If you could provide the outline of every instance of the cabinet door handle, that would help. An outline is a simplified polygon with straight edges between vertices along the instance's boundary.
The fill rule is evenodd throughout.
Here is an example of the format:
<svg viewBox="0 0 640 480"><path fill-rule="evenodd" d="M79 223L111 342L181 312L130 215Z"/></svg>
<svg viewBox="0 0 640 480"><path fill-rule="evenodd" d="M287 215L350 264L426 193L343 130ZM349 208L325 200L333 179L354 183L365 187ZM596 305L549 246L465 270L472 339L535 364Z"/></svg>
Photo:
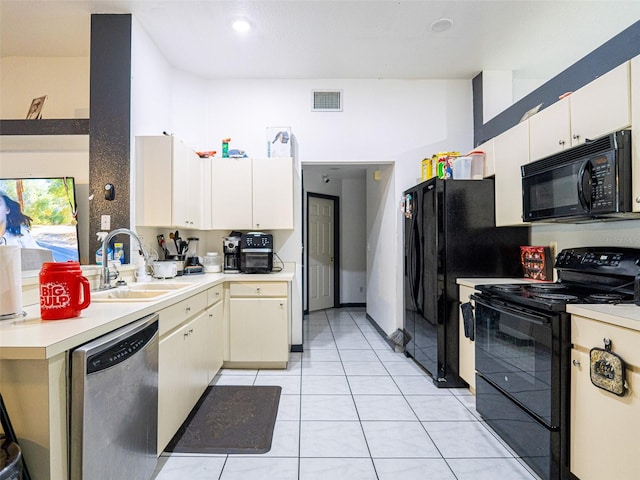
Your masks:
<svg viewBox="0 0 640 480"><path fill-rule="evenodd" d="M562 146L566 143L565 142L564 140L559 140L559 142L558 142L560 146Z"/></svg>
<svg viewBox="0 0 640 480"><path fill-rule="evenodd" d="M185 309L187 314L191 311L191 307L186 307L186 309Z"/></svg>
<svg viewBox="0 0 640 480"><path fill-rule="evenodd" d="M578 134L573 134L572 138L575 140L578 140L580 137L580 135Z"/></svg>
<svg viewBox="0 0 640 480"><path fill-rule="evenodd" d="M580 361L575 359L571 361L573 362L572 363L574 367L580 367L581 365Z"/></svg>
<svg viewBox="0 0 640 480"><path fill-rule="evenodd" d="M258 295L259 293L260 295L261 291L260 287L257 287L256 289Z"/></svg>
<svg viewBox="0 0 640 480"><path fill-rule="evenodd" d="M284 307L284 303L280 303L280 307Z"/></svg>

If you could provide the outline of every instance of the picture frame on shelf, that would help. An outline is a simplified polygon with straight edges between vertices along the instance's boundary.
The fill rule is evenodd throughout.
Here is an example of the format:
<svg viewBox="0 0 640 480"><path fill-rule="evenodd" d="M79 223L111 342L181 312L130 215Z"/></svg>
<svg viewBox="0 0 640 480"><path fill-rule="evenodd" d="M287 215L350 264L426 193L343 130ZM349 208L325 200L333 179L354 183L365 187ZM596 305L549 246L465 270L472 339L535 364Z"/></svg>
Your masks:
<svg viewBox="0 0 640 480"><path fill-rule="evenodd" d="M39 97L33 99L26 118L27 120L34 119L42 119L42 109L47 96L43 96Z"/></svg>

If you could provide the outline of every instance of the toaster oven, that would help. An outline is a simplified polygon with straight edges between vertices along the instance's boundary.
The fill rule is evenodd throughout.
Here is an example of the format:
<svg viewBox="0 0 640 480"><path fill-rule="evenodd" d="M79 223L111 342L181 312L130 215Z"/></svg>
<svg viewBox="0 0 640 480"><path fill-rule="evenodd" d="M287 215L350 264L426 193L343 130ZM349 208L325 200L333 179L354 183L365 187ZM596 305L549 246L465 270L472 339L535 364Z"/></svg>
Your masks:
<svg viewBox="0 0 640 480"><path fill-rule="evenodd" d="M240 246L240 271L243 273L270 273L273 268L273 235L260 232L250 232L241 235Z"/></svg>

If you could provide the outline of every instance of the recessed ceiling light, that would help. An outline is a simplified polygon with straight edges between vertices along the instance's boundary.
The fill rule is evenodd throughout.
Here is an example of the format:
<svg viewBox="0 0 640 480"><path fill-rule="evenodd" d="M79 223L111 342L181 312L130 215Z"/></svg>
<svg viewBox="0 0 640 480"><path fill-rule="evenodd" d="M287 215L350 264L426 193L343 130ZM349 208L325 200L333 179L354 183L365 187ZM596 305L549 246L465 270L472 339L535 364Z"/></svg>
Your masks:
<svg viewBox="0 0 640 480"><path fill-rule="evenodd" d="M432 22L430 26L430 30L435 33L439 33L444 32L450 29L453 25L453 20L446 18L441 18Z"/></svg>
<svg viewBox="0 0 640 480"><path fill-rule="evenodd" d="M248 32L251 28L251 26L249 22L245 20L236 20L232 25L233 29L238 32L243 33Z"/></svg>

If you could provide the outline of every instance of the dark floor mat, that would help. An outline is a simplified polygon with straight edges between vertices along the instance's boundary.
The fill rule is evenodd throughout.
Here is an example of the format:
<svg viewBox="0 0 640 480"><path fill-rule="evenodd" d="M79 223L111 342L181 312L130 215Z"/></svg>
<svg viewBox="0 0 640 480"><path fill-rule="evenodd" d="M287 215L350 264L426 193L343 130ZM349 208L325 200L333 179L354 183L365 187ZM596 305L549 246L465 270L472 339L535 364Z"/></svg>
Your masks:
<svg viewBox="0 0 640 480"><path fill-rule="evenodd" d="M270 450L281 391L281 386L212 386L207 389L192 412L165 449L169 452L184 453L232 454L248 454L265 453Z"/></svg>

